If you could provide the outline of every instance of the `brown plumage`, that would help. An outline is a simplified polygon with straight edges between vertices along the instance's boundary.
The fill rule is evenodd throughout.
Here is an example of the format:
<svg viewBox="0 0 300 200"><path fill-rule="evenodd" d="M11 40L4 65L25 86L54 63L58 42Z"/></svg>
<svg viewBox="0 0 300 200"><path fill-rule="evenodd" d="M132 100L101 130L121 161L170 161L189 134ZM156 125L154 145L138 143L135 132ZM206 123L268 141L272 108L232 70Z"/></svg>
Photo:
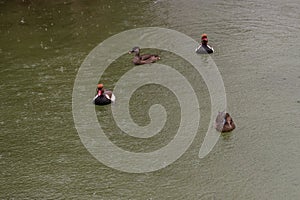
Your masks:
<svg viewBox="0 0 300 200"><path fill-rule="evenodd" d="M140 55L140 48L138 47L134 47L130 52L129 50L129 54L134 53L135 55L133 59L133 63L136 65L139 65L151 63L155 62L161 58L157 55L151 54L146 54Z"/></svg>
<svg viewBox="0 0 300 200"><path fill-rule="evenodd" d="M234 124L232 117L228 114L230 113L220 112L219 113L216 119L215 128L220 132L229 132L235 129L236 127L235 122Z"/></svg>

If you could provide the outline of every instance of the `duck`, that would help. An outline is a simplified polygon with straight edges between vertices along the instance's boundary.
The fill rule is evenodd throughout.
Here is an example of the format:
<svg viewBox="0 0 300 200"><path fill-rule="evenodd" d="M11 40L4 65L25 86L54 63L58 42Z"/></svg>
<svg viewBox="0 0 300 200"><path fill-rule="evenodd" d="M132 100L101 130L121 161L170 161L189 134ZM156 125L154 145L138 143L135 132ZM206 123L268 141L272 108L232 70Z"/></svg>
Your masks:
<svg viewBox="0 0 300 200"><path fill-rule="evenodd" d="M134 47L130 52L129 50L129 54L130 54L134 53L135 55L132 61L133 61L134 64L137 65L147 64L155 62L161 58L157 55L151 54L146 54L140 55L140 48L138 47Z"/></svg>
<svg viewBox="0 0 300 200"><path fill-rule="evenodd" d="M97 86L96 95L93 99L93 103L96 105L107 105L115 102L116 98L112 92L112 91L105 89L104 90L103 84L98 84Z"/></svg>
<svg viewBox="0 0 300 200"><path fill-rule="evenodd" d="M214 51L213 47L209 46L208 43L208 39L207 34L202 34L201 37L201 43L197 48L195 51L196 53L201 54L210 54L214 52Z"/></svg>
<svg viewBox="0 0 300 200"><path fill-rule="evenodd" d="M216 119L215 126L216 130L223 133L225 132L229 132L235 129L236 127L236 126L232 118L229 113L225 112L219 112Z"/></svg>

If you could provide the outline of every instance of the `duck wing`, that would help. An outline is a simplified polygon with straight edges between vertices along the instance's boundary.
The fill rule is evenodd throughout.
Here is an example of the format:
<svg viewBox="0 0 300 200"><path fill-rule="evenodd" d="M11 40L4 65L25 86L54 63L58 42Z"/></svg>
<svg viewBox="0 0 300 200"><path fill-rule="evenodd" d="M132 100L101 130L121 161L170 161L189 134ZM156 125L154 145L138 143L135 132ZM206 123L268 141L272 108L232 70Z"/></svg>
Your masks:
<svg viewBox="0 0 300 200"><path fill-rule="evenodd" d="M158 55L145 54L140 56L141 60L145 60L152 59L152 57L156 57Z"/></svg>
<svg viewBox="0 0 300 200"><path fill-rule="evenodd" d="M157 55L146 54L141 56L136 56L133 58L133 62L135 65L139 65L152 63L160 59L161 58Z"/></svg>

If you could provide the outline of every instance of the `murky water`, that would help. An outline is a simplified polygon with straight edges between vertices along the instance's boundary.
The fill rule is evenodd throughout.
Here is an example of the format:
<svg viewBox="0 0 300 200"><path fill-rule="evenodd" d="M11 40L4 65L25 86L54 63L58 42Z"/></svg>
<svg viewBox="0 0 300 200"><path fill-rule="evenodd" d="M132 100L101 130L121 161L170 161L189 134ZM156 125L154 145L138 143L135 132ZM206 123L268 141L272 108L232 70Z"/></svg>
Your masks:
<svg viewBox="0 0 300 200"><path fill-rule="evenodd" d="M1 176L0 199L258 199L299 199L300 175L300 124L300 72L299 68L300 38L300 4L297 0L281 1L220 1L171 1L167 0L149 1L99 1L95 2L71 1L28 1L0 1L0 8L0 76L1 109L0 122L1 131L0 150ZM238 126L234 132L222 136L210 154L203 159L198 159L198 152L208 125L210 112L210 103L208 91L202 79L198 80L199 86L196 90L200 103L201 118L199 131L193 143L184 155L168 167L151 173L137 174L124 173L110 168L97 161L84 147L75 128L72 113L72 90L78 69L88 53L102 41L115 34L125 30L147 26L157 26L177 30L199 41L199 37L204 32L208 34L210 43L216 51L212 57L221 72L225 84L229 110ZM133 118L142 125L148 123L149 119L141 110L148 110L150 105L160 100L165 101L166 96L171 97L165 105L175 117L167 123L165 128L160 135L153 137L150 141L136 140L120 133L115 126L110 127L111 116L101 117L104 113L110 114L110 106L96 108L97 115L103 124L109 138L123 148L135 151L151 151L168 143L174 135L173 129L178 128L178 121L176 107L178 103L164 87L158 88L162 92L155 99L151 98L156 92L157 88L150 85L145 88L149 93L142 95L143 87L133 98ZM113 88L115 80L132 67L131 56L125 55L113 63L102 79L107 85ZM161 63L168 64L186 74L192 73L180 58L166 52L159 52L163 58Z"/></svg>

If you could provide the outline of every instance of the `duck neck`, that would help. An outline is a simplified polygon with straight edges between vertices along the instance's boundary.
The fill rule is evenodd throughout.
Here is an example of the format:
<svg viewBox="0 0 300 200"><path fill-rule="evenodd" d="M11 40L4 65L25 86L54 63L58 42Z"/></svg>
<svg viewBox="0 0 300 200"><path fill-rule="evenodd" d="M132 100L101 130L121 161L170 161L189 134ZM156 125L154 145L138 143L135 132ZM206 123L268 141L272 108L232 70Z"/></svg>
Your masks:
<svg viewBox="0 0 300 200"><path fill-rule="evenodd" d="M136 56L140 57L140 53L138 52L136 52L135 55Z"/></svg>

